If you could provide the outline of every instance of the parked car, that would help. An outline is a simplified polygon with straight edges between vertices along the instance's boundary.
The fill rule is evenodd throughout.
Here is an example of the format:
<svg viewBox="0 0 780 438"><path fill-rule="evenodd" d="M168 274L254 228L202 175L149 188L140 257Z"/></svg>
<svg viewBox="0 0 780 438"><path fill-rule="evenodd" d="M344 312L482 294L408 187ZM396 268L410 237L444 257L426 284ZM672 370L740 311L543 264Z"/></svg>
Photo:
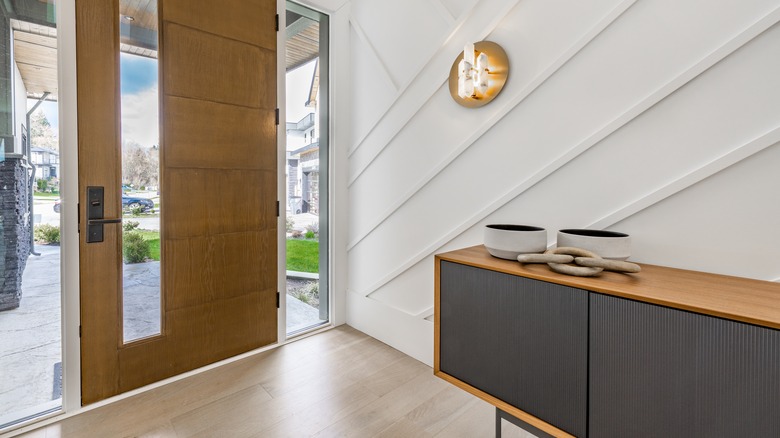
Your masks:
<svg viewBox="0 0 780 438"><path fill-rule="evenodd" d="M145 198L136 197L124 195L122 197L122 207L130 210L139 209L143 212L154 212L154 204L152 200Z"/></svg>
<svg viewBox="0 0 780 438"><path fill-rule="evenodd" d="M140 208L142 212L154 212L154 203L149 199L136 197L126 196L122 195L122 205L123 209L128 209L132 210L138 208ZM61 209L61 199L55 200L53 208L56 213L60 213Z"/></svg>

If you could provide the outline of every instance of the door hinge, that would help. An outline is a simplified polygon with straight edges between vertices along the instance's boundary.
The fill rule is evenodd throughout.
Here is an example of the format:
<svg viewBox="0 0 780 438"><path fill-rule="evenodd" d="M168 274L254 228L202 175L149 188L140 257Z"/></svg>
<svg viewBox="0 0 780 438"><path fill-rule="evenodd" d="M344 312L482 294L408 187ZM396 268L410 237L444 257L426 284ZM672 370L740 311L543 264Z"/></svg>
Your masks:
<svg viewBox="0 0 780 438"><path fill-rule="evenodd" d="M280 201L276 201L276 217L279 217L280 215Z"/></svg>
<svg viewBox="0 0 780 438"><path fill-rule="evenodd" d="M82 336L82 327L83 326L79 325L79 338L83 337Z"/></svg>
<svg viewBox="0 0 780 438"><path fill-rule="evenodd" d="M278 33L279 29L279 14L276 14L275 19L275 29Z"/></svg>
<svg viewBox="0 0 780 438"><path fill-rule="evenodd" d="M280 124L280 113L279 108L276 108L275 111L275 124L278 125Z"/></svg>
<svg viewBox="0 0 780 438"><path fill-rule="evenodd" d="M80 203L77 203L77 233L81 234L80 233Z"/></svg>
<svg viewBox="0 0 780 438"><path fill-rule="evenodd" d="M276 297L276 307L279 308L280 308L280 294L281 293L277 292Z"/></svg>

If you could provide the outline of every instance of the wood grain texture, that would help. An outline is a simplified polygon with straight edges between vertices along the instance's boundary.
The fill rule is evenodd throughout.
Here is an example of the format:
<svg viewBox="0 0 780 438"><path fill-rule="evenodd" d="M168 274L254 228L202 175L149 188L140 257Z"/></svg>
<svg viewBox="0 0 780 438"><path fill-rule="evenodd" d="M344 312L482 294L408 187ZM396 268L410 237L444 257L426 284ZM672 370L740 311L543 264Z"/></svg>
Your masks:
<svg viewBox="0 0 780 438"><path fill-rule="evenodd" d="M79 199L82 219L86 217L86 186L105 186L104 213L107 218L121 217L119 193L121 172L119 154L119 88L118 51L119 39L116 18L118 14L117 3L100 0L77 0L76 5L76 23L78 106ZM117 291L121 290L121 251L118 225L105 225L104 230L104 242L87 244L85 221L80 222L80 273L81 281L80 298L82 335L81 339L82 401L87 404L117 393L119 382L117 350L122 341L118 328L122 326L120 303Z"/></svg>
<svg viewBox="0 0 780 438"><path fill-rule="evenodd" d="M165 336L165 329L163 329L163 335L135 342L125 346L118 351L118 360L120 381L119 382L119 393L129 391L160 379L161 375L170 376L175 374L173 340L170 335ZM164 322L169 319L164 316L163 317Z"/></svg>
<svg viewBox="0 0 780 438"><path fill-rule="evenodd" d="M166 255L165 268L167 273L163 287L167 291L166 310L169 311L235 297L263 290L274 289L276 285L275 273L277 269L277 253L266 251L266 248L275 247L277 238L275 230L259 231L225 234L186 239L169 239L164 242L164 251Z"/></svg>
<svg viewBox="0 0 780 438"><path fill-rule="evenodd" d="M64 438L95 436L150 436L183 437L201 436L258 437L295 437L324 436L338 432L345 436L433 436L448 438L493 436L495 411L489 404L441 382L423 365L413 366L408 357L386 345L346 325L279 347L74 416L22 436L26 438L53 436ZM394 375L400 377L399 384L380 397L365 388L380 375ZM505 421L503 432L507 438L531 437ZM401 431L414 432L405 435Z"/></svg>
<svg viewBox="0 0 780 438"><path fill-rule="evenodd" d="M276 229L276 131L273 110L276 106L275 37L271 50L166 21L167 1L160 1L161 42L160 52L161 138L161 194L165 204L161 213L163 334L124 345L121 334L121 245L118 225L105 226L105 243L81 245L82 361L83 403L90 403L277 341L276 279L277 255ZM88 205L83 195L88 185L105 186L105 217L121 217L120 189L121 177L119 105L119 1L77 0L77 50L79 94L79 180L82 206ZM218 23L225 28L247 27L239 4L228 16L216 16L218 22L232 17L239 21ZM169 430L170 421L150 422L157 430ZM268 15L261 22L273 21L274 10L260 9ZM258 32L257 22L241 32Z"/></svg>
<svg viewBox="0 0 780 438"><path fill-rule="evenodd" d="M214 301L201 305L174 310L166 313L169 320L171 336L173 336L174 368L177 373L188 371L256 348L276 342L277 328L275 289L259 291L233 298Z"/></svg>
<svg viewBox="0 0 780 438"><path fill-rule="evenodd" d="M168 168L164 178L163 197L166 201L164 222L166 231L165 240L221 234L276 229L276 173L272 171L217 169L190 169Z"/></svg>
<svg viewBox="0 0 780 438"><path fill-rule="evenodd" d="M272 50L276 51L276 33L275 28L276 0L221 0L217 2L210 0L165 0L166 14L166 20L202 30L207 32Z"/></svg>
<svg viewBox="0 0 780 438"><path fill-rule="evenodd" d="M164 125L166 144L166 167L203 168L222 168L266 170L275 170L277 153L275 115L273 110L253 109L198 100L170 96L166 96L163 103L166 113L171 120Z"/></svg>
<svg viewBox="0 0 780 438"><path fill-rule="evenodd" d="M276 62L275 51L258 47L199 31L173 23L165 23L162 40L166 48L166 55L162 60L163 68L162 72L166 95L191 98L255 108L276 109Z"/></svg>
<svg viewBox="0 0 780 438"><path fill-rule="evenodd" d="M780 329L780 284L772 282L650 265L641 263L642 272L637 274L623 274L607 272L598 277L588 278L566 276L552 272L545 265L522 265L516 262L491 257L482 245L437 255L435 260L445 260L539 280L630 299L772 328Z"/></svg>

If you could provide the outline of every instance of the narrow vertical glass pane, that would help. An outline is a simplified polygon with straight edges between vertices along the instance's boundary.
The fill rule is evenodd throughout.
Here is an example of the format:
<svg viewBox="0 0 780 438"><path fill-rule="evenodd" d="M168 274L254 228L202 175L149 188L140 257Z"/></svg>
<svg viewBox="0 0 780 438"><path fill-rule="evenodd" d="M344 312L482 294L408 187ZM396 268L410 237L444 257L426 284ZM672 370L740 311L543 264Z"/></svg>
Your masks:
<svg viewBox="0 0 780 438"><path fill-rule="evenodd" d="M57 42L54 3L34 0L22 0L13 2L0 2L0 195L0 312L0 429L45 413L60 409L62 396L62 365L59 218L60 150L58 135Z"/></svg>
<svg viewBox="0 0 780 438"><path fill-rule="evenodd" d="M123 324L124 341L128 342L161 334L160 249L159 132L158 61L157 0L120 0L120 44L122 155L123 261Z"/></svg>
<svg viewBox="0 0 780 438"><path fill-rule="evenodd" d="M325 93L327 89L327 40L323 41L323 36L327 37L327 16L293 3L288 3L286 14L286 114L287 124L286 201L287 297L286 322L288 335L301 332L328 322L327 243L327 121Z"/></svg>

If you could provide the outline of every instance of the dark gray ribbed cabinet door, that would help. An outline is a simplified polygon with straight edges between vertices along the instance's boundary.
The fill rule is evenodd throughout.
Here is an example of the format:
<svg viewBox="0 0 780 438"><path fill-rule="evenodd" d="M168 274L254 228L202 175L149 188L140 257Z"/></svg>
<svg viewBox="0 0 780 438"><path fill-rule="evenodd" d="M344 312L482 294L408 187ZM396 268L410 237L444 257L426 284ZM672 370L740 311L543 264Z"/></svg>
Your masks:
<svg viewBox="0 0 780 438"><path fill-rule="evenodd" d="M617 437L780 437L780 331L663 307L592 293L591 297L590 433L590 438Z"/></svg>
<svg viewBox="0 0 780 438"><path fill-rule="evenodd" d="M440 273L440 370L576 436L584 437L586 433L587 397L587 321L588 292L581 290L444 261Z"/></svg>

